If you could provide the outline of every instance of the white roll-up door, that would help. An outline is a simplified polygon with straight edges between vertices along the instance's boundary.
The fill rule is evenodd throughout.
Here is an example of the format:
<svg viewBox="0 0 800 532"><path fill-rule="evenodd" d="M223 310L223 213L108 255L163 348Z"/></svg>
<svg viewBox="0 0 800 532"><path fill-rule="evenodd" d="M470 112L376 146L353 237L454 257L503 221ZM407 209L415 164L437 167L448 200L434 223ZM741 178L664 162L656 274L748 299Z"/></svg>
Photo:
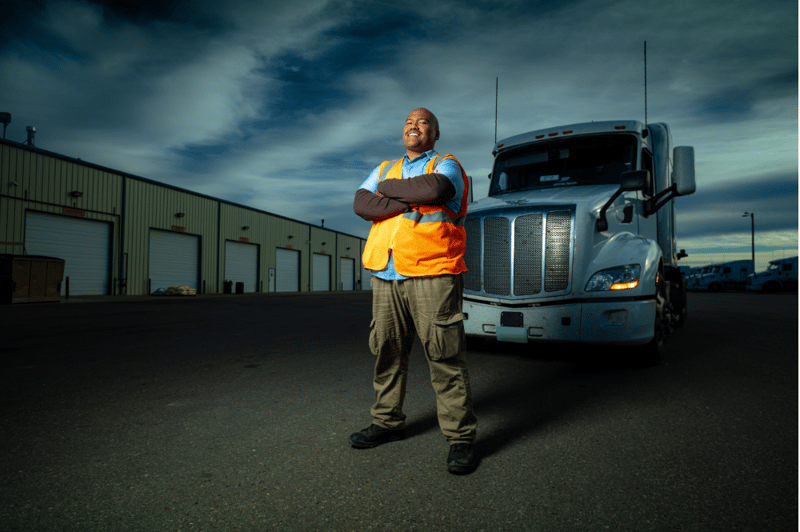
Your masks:
<svg viewBox="0 0 800 532"><path fill-rule="evenodd" d="M300 265L300 251L294 250L276 248L276 292L286 292L299 291Z"/></svg>
<svg viewBox="0 0 800 532"><path fill-rule="evenodd" d="M226 241L225 250L225 280L232 281L234 290L237 282L244 282L244 292L258 292L258 246L254 244L230 241Z"/></svg>
<svg viewBox="0 0 800 532"><path fill-rule="evenodd" d="M341 290L345 290L349 291L354 290L355 280L355 270L354 259L350 258L341 258L340 266L341 278Z"/></svg>
<svg viewBox="0 0 800 532"><path fill-rule="evenodd" d="M364 290L371 290L371 285L370 280L372 276L372 272L363 267L362 263L361 270L361 288Z"/></svg>
<svg viewBox="0 0 800 532"><path fill-rule="evenodd" d="M331 287L330 277L331 263L329 255L315 253L312 255L313 259L313 276L312 291L330 291Z"/></svg>
<svg viewBox="0 0 800 532"><path fill-rule="evenodd" d="M200 240L199 236L187 235L175 232L156 230L150 230L149 257L149 275L151 292L164 288L186 285L190 288L199 289L199 258Z"/></svg>
<svg viewBox="0 0 800 532"><path fill-rule="evenodd" d="M29 255L40 255L60 258L65 260L64 278L69 277L70 295L106 295L110 293L111 243L111 223L65 216L34 212L26 212L25 249ZM62 283L62 294L65 290L65 283Z"/></svg>

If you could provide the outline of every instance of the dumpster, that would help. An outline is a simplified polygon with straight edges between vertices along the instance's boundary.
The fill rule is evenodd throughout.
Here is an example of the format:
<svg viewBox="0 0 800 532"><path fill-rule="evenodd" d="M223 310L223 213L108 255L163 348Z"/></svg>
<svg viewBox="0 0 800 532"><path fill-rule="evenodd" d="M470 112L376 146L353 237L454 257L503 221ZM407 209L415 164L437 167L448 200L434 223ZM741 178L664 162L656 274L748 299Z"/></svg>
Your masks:
<svg viewBox="0 0 800 532"><path fill-rule="evenodd" d="M61 286L63 280L65 261L61 258L32 255L22 255L0 254L0 304L31 302L59 302Z"/></svg>

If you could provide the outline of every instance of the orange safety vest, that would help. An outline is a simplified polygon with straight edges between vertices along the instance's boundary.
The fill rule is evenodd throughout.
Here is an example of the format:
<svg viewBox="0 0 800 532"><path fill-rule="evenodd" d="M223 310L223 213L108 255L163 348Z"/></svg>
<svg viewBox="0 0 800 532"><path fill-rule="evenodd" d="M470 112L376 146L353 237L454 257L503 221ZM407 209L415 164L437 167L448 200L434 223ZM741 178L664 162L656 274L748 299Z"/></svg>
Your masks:
<svg viewBox="0 0 800 532"><path fill-rule="evenodd" d="M373 223L362 257L364 268L375 271L383 270L387 266L391 250L396 271L402 275L412 277L462 273L467 271L463 257L466 247L466 231L464 225L467 208L469 181L458 160L464 183L464 189L459 211L454 212L444 206L421 205L406 213L399 214L391 218ZM385 179L402 179L402 158L396 161L384 161L379 168L379 182L384 179L384 168L393 163L387 173ZM450 154L443 156L438 155L427 163L425 173L432 173L437 163L447 158L456 159Z"/></svg>

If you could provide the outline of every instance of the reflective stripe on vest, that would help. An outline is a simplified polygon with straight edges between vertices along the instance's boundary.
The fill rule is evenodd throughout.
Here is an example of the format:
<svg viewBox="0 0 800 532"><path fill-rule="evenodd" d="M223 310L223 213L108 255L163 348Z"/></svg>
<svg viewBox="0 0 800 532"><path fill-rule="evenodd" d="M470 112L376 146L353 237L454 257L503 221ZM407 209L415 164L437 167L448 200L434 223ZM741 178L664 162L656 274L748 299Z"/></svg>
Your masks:
<svg viewBox="0 0 800 532"><path fill-rule="evenodd" d="M391 249L396 271L405 276L423 276L461 273L467 271L463 256L466 246L466 232L464 227L469 185L465 172L459 163L464 183L464 192L461 199L459 212L454 212L444 206L420 206L411 211L373 224L362 257L363 267L375 271L386 269ZM401 179L403 159L384 162L379 166L379 182L384 179ZM425 173L432 173L438 163L447 158L456 159L451 155L437 156L426 164Z"/></svg>

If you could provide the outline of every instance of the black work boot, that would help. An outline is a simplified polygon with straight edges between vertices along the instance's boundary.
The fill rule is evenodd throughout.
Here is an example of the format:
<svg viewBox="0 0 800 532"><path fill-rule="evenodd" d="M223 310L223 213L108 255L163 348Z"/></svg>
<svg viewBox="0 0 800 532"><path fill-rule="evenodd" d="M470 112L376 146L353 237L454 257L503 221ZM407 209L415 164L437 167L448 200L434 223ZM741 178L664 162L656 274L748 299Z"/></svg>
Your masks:
<svg viewBox="0 0 800 532"><path fill-rule="evenodd" d="M447 460L447 468L450 473L455 474L468 474L473 472L477 467L477 459L472 445L467 443L451 444Z"/></svg>
<svg viewBox="0 0 800 532"><path fill-rule="evenodd" d="M384 443L401 440L404 436L403 429L392 430L381 427L375 424L373 424L359 432L353 433L350 437L350 444L355 448L370 448L375 447Z"/></svg>

